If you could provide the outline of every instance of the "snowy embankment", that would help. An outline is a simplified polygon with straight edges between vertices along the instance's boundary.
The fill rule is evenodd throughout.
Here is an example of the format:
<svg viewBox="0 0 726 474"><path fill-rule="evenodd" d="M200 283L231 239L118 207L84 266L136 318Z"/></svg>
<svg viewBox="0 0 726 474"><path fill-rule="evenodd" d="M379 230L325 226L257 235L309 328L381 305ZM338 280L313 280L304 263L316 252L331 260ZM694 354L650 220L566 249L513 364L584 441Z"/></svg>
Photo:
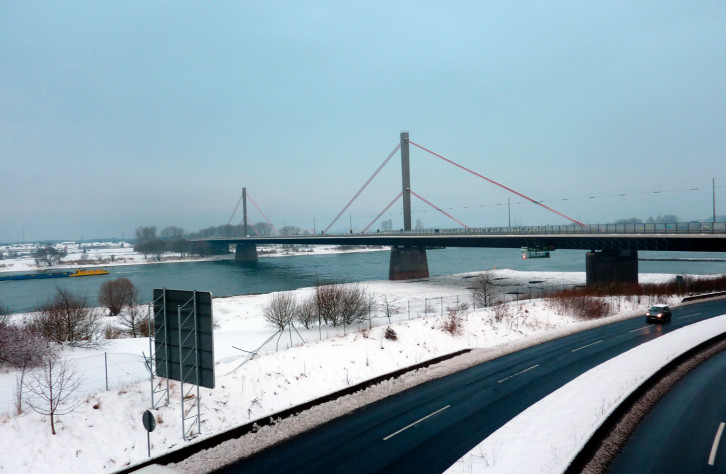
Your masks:
<svg viewBox="0 0 726 474"><path fill-rule="evenodd" d="M443 330L447 308L470 297L471 274L431 278L427 281L362 283L378 302L388 301L392 310L390 325L387 318L367 321L357 327L311 329L285 333L281 340L274 339L253 359L240 350L255 350L276 331L265 324L261 310L272 295L253 295L214 299L215 329L216 389L202 389L202 438L244 424L394 370L466 348L477 348L471 353L377 386L376 390L332 402L336 415L417 384L542 341L639 314L650 302L646 297L638 300L610 299L614 315L598 321L583 322L569 315L558 314L544 300L529 300L510 303L496 318L493 309L466 311L456 335ZM104 390L103 371L84 370L88 388L77 411L56 419L57 436L51 435L48 419L26 408L22 414L0 414L0 472L111 472L147 459L146 433L141 423L141 415L150 405L150 383L144 376L140 351L148 351L148 340L118 339L97 350L64 350L64 356L79 362L97 359L103 368L104 352L136 354L137 382ZM170 403L155 410L158 426L151 436L153 457L186 444L182 439L180 391L178 383L172 381ZM526 287L534 279L553 285L583 284L585 273L555 273L497 270L492 273L501 290ZM329 420L332 410L311 410L297 427L266 427L243 441L247 448L261 446L301 429ZM12 399L16 372L0 373L0 398ZM642 281L664 281L673 277L666 275L641 275ZM398 340L387 340L383 334L389 325L397 334ZM310 293L310 288L294 291L298 298Z"/></svg>
<svg viewBox="0 0 726 474"><path fill-rule="evenodd" d="M545 473L560 473L564 471L589 439L591 435L624 400L653 374L673 360L690 349L726 331L726 315L693 324L670 333L635 348L592 369L533 405L499 429L447 470L447 474L479 472L494 473L536 472Z"/></svg>

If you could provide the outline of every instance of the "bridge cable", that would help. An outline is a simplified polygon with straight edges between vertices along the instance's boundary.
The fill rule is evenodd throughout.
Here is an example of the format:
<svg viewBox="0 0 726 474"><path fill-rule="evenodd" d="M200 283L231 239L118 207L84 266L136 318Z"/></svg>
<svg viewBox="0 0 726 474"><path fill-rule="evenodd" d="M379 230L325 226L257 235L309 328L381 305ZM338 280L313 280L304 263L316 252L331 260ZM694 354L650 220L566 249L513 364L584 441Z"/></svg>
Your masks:
<svg viewBox="0 0 726 474"><path fill-rule="evenodd" d="M247 197L252 203L258 211L269 224L270 224L272 228L275 232L279 233L279 232L274 225L267 217L262 211L260 208L252 198L249 192L247 192Z"/></svg>
<svg viewBox="0 0 726 474"><path fill-rule="evenodd" d="M228 222L227 225L228 226L230 225L233 218L236 212L243 197L243 194L241 194L230 217Z"/></svg>
<svg viewBox="0 0 726 474"><path fill-rule="evenodd" d="M380 213L372 220L368 226L363 229L360 233L363 234L389 209L396 201L402 197L403 193L403 191L401 191Z"/></svg>
<svg viewBox="0 0 726 474"><path fill-rule="evenodd" d="M343 214L349 207L353 202L363 191L377 175L399 149L401 145L399 143L378 168L373 174L358 191L349 201L346 205L329 225L325 229L322 233L327 233L328 231Z"/></svg>
<svg viewBox="0 0 726 474"><path fill-rule="evenodd" d="M433 208L438 211L465 228L470 230L470 227L460 221L427 200L413 191L409 190L410 193L419 199Z"/></svg>
<svg viewBox="0 0 726 474"><path fill-rule="evenodd" d="M474 175L508 191L537 205L538 205L570 221L581 226L585 226L585 224L560 212L545 205L540 202L533 199L506 186L488 178L465 167L438 154L422 146L417 144L410 140L408 140L409 143L453 165Z"/></svg>

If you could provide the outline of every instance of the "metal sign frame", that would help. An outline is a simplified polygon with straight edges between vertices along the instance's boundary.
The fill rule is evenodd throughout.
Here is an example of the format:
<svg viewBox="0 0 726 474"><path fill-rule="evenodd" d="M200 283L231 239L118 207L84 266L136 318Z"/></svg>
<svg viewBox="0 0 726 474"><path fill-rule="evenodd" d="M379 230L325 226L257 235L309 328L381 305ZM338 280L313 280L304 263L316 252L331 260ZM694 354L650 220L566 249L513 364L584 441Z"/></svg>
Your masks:
<svg viewBox="0 0 726 474"><path fill-rule="evenodd" d="M187 431L191 431L196 423L200 435L200 399L199 386L213 389L215 384L213 338L212 297L211 292L199 292L195 290L173 290L165 289L154 289L153 300L154 353L153 357L156 376L167 378L167 389L154 392L152 371L152 406L154 394L165 390L168 403L169 391L169 379L180 381L183 438L187 439ZM186 430L186 420L195 419ZM185 383L192 385L189 389L185 389ZM195 406L196 414L189 416ZM191 402L190 408L184 406ZM192 393L196 385L196 394Z"/></svg>

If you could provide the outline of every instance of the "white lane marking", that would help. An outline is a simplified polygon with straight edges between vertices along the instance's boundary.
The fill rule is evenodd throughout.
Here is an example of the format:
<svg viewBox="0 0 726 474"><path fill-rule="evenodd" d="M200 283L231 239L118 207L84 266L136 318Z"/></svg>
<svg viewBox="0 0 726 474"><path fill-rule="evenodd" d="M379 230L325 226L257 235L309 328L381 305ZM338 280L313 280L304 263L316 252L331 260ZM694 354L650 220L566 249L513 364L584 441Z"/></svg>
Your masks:
<svg viewBox="0 0 726 474"><path fill-rule="evenodd" d="M712 466L714 465L719 443L723 432L725 423L723 421L719 427L716 434L712 447L709 458L708 464Z"/></svg>
<svg viewBox="0 0 726 474"><path fill-rule="evenodd" d="M702 314L700 313L695 313L693 314L679 317L676 319L682 319L691 317L696 316Z"/></svg>
<svg viewBox="0 0 726 474"><path fill-rule="evenodd" d="M648 325L650 326L647 326L636 329L629 331L630 333L645 329L653 327L654 326Z"/></svg>
<svg viewBox="0 0 726 474"><path fill-rule="evenodd" d="M505 378L498 381L498 383L501 383L514 377L518 375L522 374L539 366L539 364L537 364L533 366L523 370L519 372Z"/></svg>
<svg viewBox="0 0 726 474"><path fill-rule="evenodd" d="M414 426L419 423L445 410L451 406L448 405L422 418L391 434L384 438L383 439L384 441L389 439L404 431L409 428Z"/></svg>
<svg viewBox="0 0 726 474"><path fill-rule="evenodd" d="M603 340L599 340L599 341L583 346L573 350L570 352L575 352L600 343L604 341Z"/></svg>

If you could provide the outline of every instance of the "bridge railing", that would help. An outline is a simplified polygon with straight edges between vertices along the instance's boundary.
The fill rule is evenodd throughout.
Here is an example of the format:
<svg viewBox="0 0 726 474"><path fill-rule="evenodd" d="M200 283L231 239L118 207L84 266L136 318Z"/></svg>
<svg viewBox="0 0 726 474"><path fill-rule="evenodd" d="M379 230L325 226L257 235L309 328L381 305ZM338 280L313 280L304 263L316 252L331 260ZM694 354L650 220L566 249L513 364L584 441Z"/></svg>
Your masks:
<svg viewBox="0 0 726 474"><path fill-rule="evenodd" d="M677 223L641 223L619 224L601 224L580 226L576 225L540 226L522 226L504 227L437 229L381 231L376 231L377 235L420 235L443 234L482 234L505 235L554 234L682 234L726 234L726 222L709 223L687 222Z"/></svg>
<svg viewBox="0 0 726 474"><path fill-rule="evenodd" d="M597 224L581 226L577 225L527 226L468 228L441 228L412 230L408 231L400 230L393 230L369 232L365 234L347 233L312 234L308 233L289 235L278 237L323 237L365 235L389 235L394 236L407 235L416 236L439 235L535 235L549 234L551 235L580 234L592 235L597 234L636 235L659 234L726 234L726 222L679 222L677 223L639 223L617 224Z"/></svg>

